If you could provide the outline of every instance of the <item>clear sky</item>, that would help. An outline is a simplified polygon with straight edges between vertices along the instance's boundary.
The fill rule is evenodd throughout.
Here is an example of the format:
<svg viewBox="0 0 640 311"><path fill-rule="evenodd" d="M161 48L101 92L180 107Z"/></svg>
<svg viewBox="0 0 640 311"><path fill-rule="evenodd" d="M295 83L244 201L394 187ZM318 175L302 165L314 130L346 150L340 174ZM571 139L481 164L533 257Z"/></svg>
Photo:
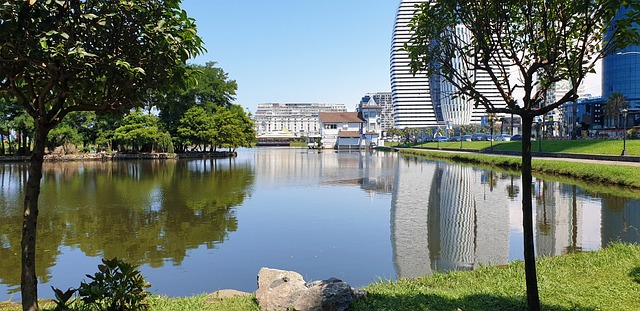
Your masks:
<svg viewBox="0 0 640 311"><path fill-rule="evenodd" d="M275 102L312 102L345 104L349 111L353 111L364 93L390 91L389 59L394 18L400 0L183 0L182 6L192 18L196 19L199 34L204 40L207 52L191 62L199 65L212 60L239 84L235 103L244 106L254 114L258 103Z"/></svg>

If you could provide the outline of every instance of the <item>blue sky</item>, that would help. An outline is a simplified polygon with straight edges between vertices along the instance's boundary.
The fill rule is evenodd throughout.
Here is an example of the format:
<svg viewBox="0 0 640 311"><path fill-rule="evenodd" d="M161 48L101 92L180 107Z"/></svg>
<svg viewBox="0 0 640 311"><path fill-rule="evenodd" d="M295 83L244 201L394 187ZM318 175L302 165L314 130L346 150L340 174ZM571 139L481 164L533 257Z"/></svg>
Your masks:
<svg viewBox="0 0 640 311"><path fill-rule="evenodd" d="M191 61L197 64L213 61L239 84L235 103L244 106L254 114L258 103L271 102L313 102L345 104L352 112L362 96L368 92L390 91L389 56L394 19L399 0L212 0L183 0L182 6L191 18L196 18L199 34L204 40L207 52Z"/></svg>

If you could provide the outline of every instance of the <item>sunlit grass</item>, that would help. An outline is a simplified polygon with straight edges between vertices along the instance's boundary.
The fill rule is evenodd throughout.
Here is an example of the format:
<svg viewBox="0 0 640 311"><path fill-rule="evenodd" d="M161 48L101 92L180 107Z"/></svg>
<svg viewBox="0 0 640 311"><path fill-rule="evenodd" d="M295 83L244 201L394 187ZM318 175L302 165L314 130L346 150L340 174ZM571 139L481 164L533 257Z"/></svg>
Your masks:
<svg viewBox="0 0 640 311"><path fill-rule="evenodd" d="M631 188L636 190L640 188L640 167L636 166L614 165L605 165L588 163L559 161L552 159L534 159L532 162L532 169L534 173L570 178L575 182L584 182L621 187ZM436 151L412 149L402 149L400 152L404 154L420 156L431 158L443 159L474 164L482 164L490 166L503 168L515 171L519 171L521 164L521 159L517 157L512 157L470 153L448 153Z"/></svg>
<svg viewBox="0 0 640 311"><path fill-rule="evenodd" d="M556 257L552 257L539 259L537 264L540 296L543 310L563 311L567 310L640 310L640 285L638 281L640 273L640 246L616 244L603 250ZM482 267L473 271L460 271L420 278L415 280L404 279L397 282L381 282L370 285L366 288L371 294L365 299L356 303L353 311L376 310L510 310L526 310L526 295L523 262L515 262L503 267Z"/></svg>
<svg viewBox="0 0 640 311"><path fill-rule="evenodd" d="M543 140L541 141L532 141L532 151L537 152L540 148L543 152L566 153L612 155L620 155L623 149L623 140ZM521 151L522 145L521 141L498 142L482 141L477 141L467 142L465 141L461 143L459 142L431 142L414 145L418 147L452 149L458 149L473 150L489 150L493 144L493 150L498 151ZM640 156L640 140L626 140L626 146L627 154L631 156Z"/></svg>
<svg viewBox="0 0 640 311"><path fill-rule="evenodd" d="M484 266L472 271L457 271L446 274L437 274L414 279L403 279L396 281L380 281L364 287L369 293L366 299L356 301L350 311L390 310L444 311L459 310L471 311L514 310L526 310L526 298L524 265L521 261L502 266ZM543 310L561 311L624 310L640 310L640 246L627 244L616 243L598 251L577 253L569 255L541 258L537 260L538 285ZM151 311L205 310L220 311L259 311L254 295L242 297L218 298L212 293L182 298L169 298L162 296L153 296L148 299ZM21 310L20 305L0 303L2 310ZM49 303L41 302L42 310L53 310L54 306ZM71 310L84 311L77 308Z"/></svg>

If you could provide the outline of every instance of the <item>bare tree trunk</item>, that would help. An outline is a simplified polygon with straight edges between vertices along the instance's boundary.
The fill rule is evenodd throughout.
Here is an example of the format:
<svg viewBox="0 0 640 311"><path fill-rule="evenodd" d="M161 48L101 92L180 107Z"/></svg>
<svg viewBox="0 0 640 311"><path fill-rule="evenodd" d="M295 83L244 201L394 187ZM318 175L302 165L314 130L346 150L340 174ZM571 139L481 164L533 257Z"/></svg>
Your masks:
<svg viewBox="0 0 640 311"><path fill-rule="evenodd" d="M40 186L42 174L42 169L45 146L48 129L36 125L35 144L30 163L27 184L25 192L23 222L21 247L22 251L22 263L21 286L22 303L23 311L35 311L39 310L37 298L36 251L36 236L38 209L38 200L40 192Z"/></svg>
<svg viewBox="0 0 640 311"><path fill-rule="evenodd" d="M532 163L531 140L531 136L533 116L526 115L522 117L522 164L521 168L522 178L522 199L523 219L524 241L524 254L527 296L528 308L531 311L540 311L540 303L537 282L536 261L533 228L532 183Z"/></svg>

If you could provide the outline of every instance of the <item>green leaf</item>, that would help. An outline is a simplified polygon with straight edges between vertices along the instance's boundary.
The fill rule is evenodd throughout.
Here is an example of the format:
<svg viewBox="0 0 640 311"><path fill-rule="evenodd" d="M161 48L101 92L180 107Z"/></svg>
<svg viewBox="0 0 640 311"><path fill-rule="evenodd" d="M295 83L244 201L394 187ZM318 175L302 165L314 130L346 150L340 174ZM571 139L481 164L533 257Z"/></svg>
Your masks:
<svg viewBox="0 0 640 311"><path fill-rule="evenodd" d="M83 14L82 17L88 19L92 20L93 19L98 18L98 16L94 14L90 13L88 14Z"/></svg>

